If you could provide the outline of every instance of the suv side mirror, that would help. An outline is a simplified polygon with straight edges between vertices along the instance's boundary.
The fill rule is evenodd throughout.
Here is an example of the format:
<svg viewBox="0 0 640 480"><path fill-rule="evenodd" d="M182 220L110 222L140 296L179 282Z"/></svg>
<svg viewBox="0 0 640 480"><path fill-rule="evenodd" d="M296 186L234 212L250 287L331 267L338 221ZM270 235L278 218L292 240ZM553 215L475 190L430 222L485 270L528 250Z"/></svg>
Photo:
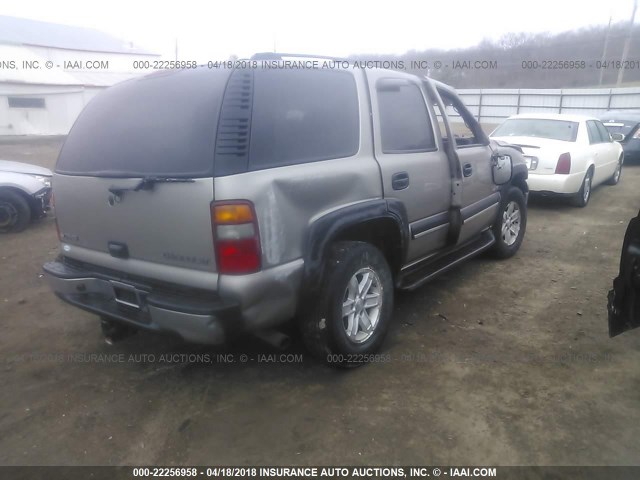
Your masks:
<svg viewBox="0 0 640 480"><path fill-rule="evenodd" d="M512 176L512 160L511 156L498 154L492 157L492 174L494 183L498 185L502 185L507 183L511 180Z"/></svg>
<svg viewBox="0 0 640 480"><path fill-rule="evenodd" d="M619 133L612 133L611 136L613 141L615 141L619 142L623 140L624 140L625 136L623 134Z"/></svg>

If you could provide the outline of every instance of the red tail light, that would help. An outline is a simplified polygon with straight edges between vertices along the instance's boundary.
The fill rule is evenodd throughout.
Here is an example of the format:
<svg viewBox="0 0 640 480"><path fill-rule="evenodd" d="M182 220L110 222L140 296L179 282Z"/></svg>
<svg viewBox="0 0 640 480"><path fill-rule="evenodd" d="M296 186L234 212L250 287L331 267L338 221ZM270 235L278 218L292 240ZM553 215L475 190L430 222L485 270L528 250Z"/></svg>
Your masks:
<svg viewBox="0 0 640 480"><path fill-rule="evenodd" d="M569 174L571 169L571 157L570 153L564 153L559 156L555 172L557 174Z"/></svg>
<svg viewBox="0 0 640 480"><path fill-rule="evenodd" d="M235 275L253 273L261 269L261 253L257 218L253 204L247 201L230 201L228 202L214 202L211 206L211 215L217 264L219 273Z"/></svg>

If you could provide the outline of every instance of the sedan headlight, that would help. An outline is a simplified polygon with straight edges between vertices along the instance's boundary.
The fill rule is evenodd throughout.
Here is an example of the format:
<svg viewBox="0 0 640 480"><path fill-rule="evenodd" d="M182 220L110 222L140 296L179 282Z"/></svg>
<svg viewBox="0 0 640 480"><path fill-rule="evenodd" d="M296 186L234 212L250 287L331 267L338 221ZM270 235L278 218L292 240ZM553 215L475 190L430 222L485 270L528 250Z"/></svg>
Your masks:
<svg viewBox="0 0 640 480"><path fill-rule="evenodd" d="M51 177L38 175L30 175L34 178L42 183L45 187L50 188L51 186Z"/></svg>

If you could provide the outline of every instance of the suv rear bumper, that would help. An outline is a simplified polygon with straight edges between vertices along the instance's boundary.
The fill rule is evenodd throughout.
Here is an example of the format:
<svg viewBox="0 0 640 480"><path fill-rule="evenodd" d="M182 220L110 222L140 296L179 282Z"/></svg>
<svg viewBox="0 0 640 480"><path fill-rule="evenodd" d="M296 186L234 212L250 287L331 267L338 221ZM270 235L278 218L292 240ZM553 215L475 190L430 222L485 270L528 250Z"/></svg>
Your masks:
<svg viewBox="0 0 640 480"><path fill-rule="evenodd" d="M171 332L178 335L187 341L208 344L222 344L230 334L241 329L243 324L239 305L221 300L212 293L211 298L191 297L156 291L143 285L124 283L117 278L95 272L84 270L57 261L46 263L43 268L50 286L59 298L81 309L147 330ZM140 308L126 305L127 298L116 299L116 289L124 285L124 291L134 299Z"/></svg>

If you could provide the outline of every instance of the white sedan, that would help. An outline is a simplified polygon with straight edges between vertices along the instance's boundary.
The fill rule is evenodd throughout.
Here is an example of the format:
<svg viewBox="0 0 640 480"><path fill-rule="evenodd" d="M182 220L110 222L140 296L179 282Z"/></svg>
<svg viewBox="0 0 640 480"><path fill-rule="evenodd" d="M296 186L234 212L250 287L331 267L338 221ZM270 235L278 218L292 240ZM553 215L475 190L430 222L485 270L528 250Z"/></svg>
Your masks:
<svg viewBox="0 0 640 480"><path fill-rule="evenodd" d="M522 148L529 167L528 186L532 192L560 194L570 197L576 206L585 207L589 201L593 187L605 182L614 185L619 182L624 158L621 145L613 139L600 120L588 116L557 114L523 114L510 117L489 135L496 140L516 145Z"/></svg>

